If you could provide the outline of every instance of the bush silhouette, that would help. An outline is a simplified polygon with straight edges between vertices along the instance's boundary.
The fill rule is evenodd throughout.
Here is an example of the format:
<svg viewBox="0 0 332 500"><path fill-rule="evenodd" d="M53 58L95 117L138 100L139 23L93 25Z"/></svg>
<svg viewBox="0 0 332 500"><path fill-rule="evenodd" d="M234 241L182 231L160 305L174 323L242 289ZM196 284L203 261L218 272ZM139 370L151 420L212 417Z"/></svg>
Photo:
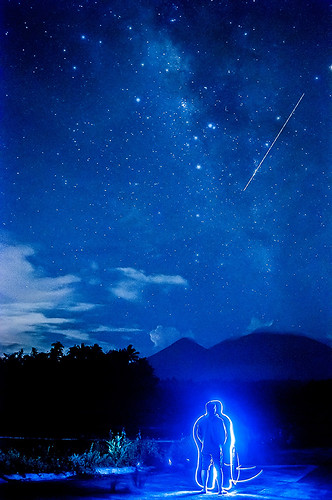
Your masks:
<svg viewBox="0 0 332 500"><path fill-rule="evenodd" d="M139 429L147 423L157 381L150 366L145 358L141 358L131 344L126 349L114 350L104 353L99 345L88 346L84 344L72 346L65 355L63 345L56 341L48 353L38 353L36 349L32 349L31 354L25 356L22 350L0 358L0 385L1 389L0 404L0 432L4 435L37 436L69 436L73 437L86 436L96 437L107 436L110 428L119 430L125 427L132 433L137 433Z"/></svg>

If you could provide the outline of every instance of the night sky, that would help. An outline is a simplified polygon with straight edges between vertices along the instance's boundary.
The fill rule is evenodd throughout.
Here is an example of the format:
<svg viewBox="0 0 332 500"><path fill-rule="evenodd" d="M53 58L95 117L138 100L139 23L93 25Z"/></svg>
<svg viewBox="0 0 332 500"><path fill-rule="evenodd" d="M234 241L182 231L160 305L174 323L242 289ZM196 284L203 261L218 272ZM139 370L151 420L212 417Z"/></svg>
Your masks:
<svg viewBox="0 0 332 500"><path fill-rule="evenodd" d="M33 346L40 350L49 350L52 342L59 341L65 346L98 343L105 351L131 344L144 355L151 354L186 335L207 348L225 339L247 334L258 328L304 334L325 341L331 341L329 322L329 245L331 241L329 173L330 131L328 115L331 66L328 50L328 0L185 0L177 1L145 0L3 0L2 5L2 106L1 139L3 154L0 183L1 195L0 350L8 353L23 348L28 354ZM304 97L246 191L245 186L303 93Z"/></svg>

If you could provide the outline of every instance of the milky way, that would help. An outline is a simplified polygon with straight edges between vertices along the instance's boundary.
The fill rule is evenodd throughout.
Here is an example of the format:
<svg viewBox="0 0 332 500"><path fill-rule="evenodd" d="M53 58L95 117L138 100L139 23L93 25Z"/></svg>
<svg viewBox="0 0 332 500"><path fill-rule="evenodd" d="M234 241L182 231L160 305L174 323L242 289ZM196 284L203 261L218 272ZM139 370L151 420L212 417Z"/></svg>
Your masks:
<svg viewBox="0 0 332 500"><path fill-rule="evenodd" d="M206 346L262 328L278 332L297 332L328 341L328 279L330 194L328 180L329 121L328 116L329 84L332 66L328 56L328 3L320 0L183 1L15 1L4 0L2 29L3 105L2 138L4 166L1 170L1 349L7 353L18 348L47 350L56 339L68 347L77 343L98 343L105 349L124 347L131 343L145 356L186 335ZM247 189L243 190L302 93L304 98Z"/></svg>

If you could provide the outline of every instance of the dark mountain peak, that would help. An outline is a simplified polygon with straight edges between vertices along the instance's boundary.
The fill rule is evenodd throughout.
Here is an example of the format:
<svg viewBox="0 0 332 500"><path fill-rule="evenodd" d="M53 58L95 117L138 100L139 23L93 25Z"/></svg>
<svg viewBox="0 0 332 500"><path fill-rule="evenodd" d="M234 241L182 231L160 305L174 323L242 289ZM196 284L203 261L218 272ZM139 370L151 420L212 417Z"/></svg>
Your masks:
<svg viewBox="0 0 332 500"><path fill-rule="evenodd" d="M332 348L314 339L296 334L259 331L233 339L225 340L208 349L201 346L191 339L183 338L148 359L160 378L174 378L190 380L206 380L210 379L237 380L301 380L324 379L332 377Z"/></svg>
<svg viewBox="0 0 332 500"><path fill-rule="evenodd" d="M205 367L205 362L207 350L190 338L184 337L164 349L149 357L148 359L151 365L155 370L157 376L161 378L191 379L193 373L195 373L197 366Z"/></svg>
<svg viewBox="0 0 332 500"><path fill-rule="evenodd" d="M152 355L149 359L153 358L161 354L166 355L169 353L173 355L177 353L183 354L183 352L197 352L199 353L207 350L192 339L188 337L183 337L167 347L156 353Z"/></svg>
<svg viewBox="0 0 332 500"><path fill-rule="evenodd" d="M306 349L312 349L326 351L326 348L331 349L325 344L312 338L298 334L285 332L255 331L255 332L232 339L227 339L210 348L210 351L223 350L231 346L235 349L244 348L269 350L274 349L293 349L300 348L301 350Z"/></svg>
<svg viewBox="0 0 332 500"><path fill-rule="evenodd" d="M189 337L183 337L177 341L173 344L171 345L174 347L176 346L178 348L186 348L195 349L200 351L202 350L206 350L205 348L196 342L196 341Z"/></svg>
<svg viewBox="0 0 332 500"><path fill-rule="evenodd" d="M222 364L233 377L237 376L258 379L286 379L303 380L329 378L332 374L332 349L318 341L308 337L291 333L255 332L233 340L226 340L216 345L210 349L210 355L213 363Z"/></svg>

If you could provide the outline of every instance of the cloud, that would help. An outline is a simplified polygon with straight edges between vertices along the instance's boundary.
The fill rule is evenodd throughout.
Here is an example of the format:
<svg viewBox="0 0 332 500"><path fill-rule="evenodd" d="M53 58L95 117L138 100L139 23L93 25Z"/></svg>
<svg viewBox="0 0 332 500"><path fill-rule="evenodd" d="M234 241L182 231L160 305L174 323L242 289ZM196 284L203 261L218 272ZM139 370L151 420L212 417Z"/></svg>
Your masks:
<svg viewBox="0 0 332 500"><path fill-rule="evenodd" d="M66 310L72 312L84 312L89 311L97 307L97 305L92 303L91 303L80 302L75 304L67 306L66 305Z"/></svg>
<svg viewBox="0 0 332 500"><path fill-rule="evenodd" d="M159 324L156 328L149 333L151 341L153 342L155 348L162 349L170 345L181 338L186 337L194 338L192 332L187 332L184 336L180 331L173 327L164 327Z"/></svg>
<svg viewBox="0 0 332 500"><path fill-rule="evenodd" d="M266 327L270 327L273 325L274 321L272 320L265 321L258 319L260 318L252 317L250 323L247 328L246 331L250 333L258 329Z"/></svg>
<svg viewBox="0 0 332 500"><path fill-rule="evenodd" d="M54 302L58 303L69 295L72 289L70 285L81 280L74 275L66 275L58 277L43 277L40 270L35 269L32 264L28 261L28 258L34 256L35 252L31 247L25 246L0 245L0 293L9 300L25 302Z"/></svg>
<svg viewBox="0 0 332 500"><path fill-rule="evenodd" d="M78 340L82 342L89 341L90 339L90 337L88 333L85 333L79 330L69 329L65 330L64 330L61 332L63 336L69 339L73 339Z"/></svg>
<svg viewBox="0 0 332 500"><path fill-rule="evenodd" d="M94 305L78 302L75 298L75 285L80 282L80 278L70 274L54 277L45 276L43 270L33 265L29 260L36 255L33 247L22 245L0 244L0 301L1 305L0 328L0 341L3 347L15 344L25 347L30 347L34 341L41 342L40 333L55 332L73 322L74 320L55 315L54 310L67 312L76 311L85 311L91 309ZM65 330L65 335L74 337L73 331ZM34 343L35 348L39 346ZM34 334L39 333L38 337Z"/></svg>
<svg viewBox="0 0 332 500"><path fill-rule="evenodd" d="M146 275L143 271L132 268L115 268L123 276L114 286L110 287L110 290L113 295L119 298L130 301L139 301L146 287L151 285L164 286L182 286L186 287L188 284L187 280L178 275L165 275L161 274L153 275Z"/></svg>
<svg viewBox="0 0 332 500"><path fill-rule="evenodd" d="M133 333L145 331L143 330L138 328L124 327L116 327L102 326L102 325L97 328L94 328L93 331L95 333L103 332L104 333L112 332L127 333Z"/></svg>

